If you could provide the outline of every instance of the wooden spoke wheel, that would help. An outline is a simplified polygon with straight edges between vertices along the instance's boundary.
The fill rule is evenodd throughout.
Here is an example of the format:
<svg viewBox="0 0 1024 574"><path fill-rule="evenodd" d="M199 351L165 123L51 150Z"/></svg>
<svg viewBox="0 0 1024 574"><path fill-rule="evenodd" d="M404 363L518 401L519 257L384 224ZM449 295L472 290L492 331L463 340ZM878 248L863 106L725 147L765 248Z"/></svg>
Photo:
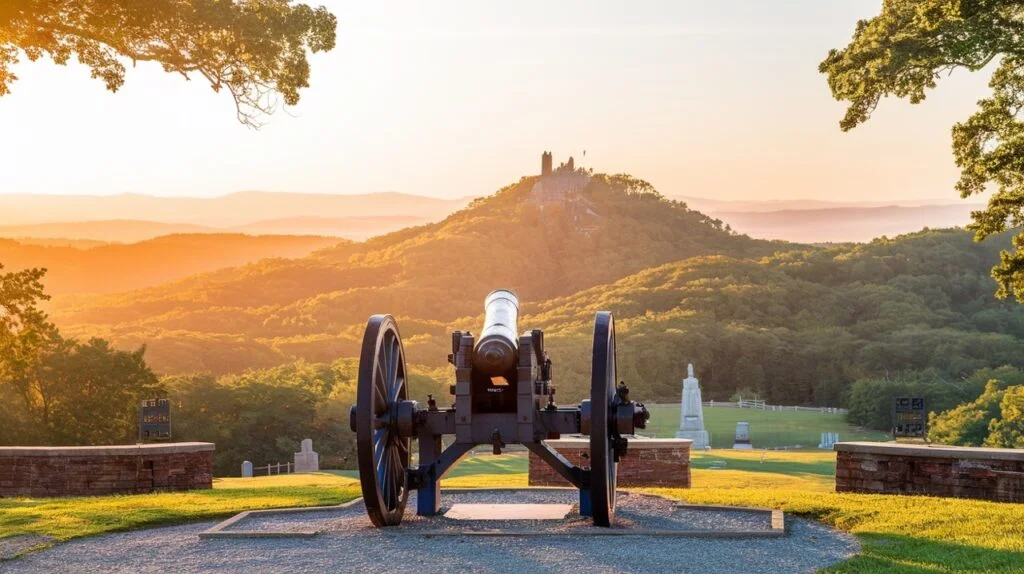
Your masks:
<svg viewBox="0 0 1024 574"><path fill-rule="evenodd" d="M369 320L364 334L359 365L355 427L357 438L357 454L361 486L366 509L373 524L378 527L396 525L401 521L409 494L406 483L406 470L410 464L410 439L401 437L398 428L398 403L407 399L406 365L403 347L395 320L391 315L374 315Z"/></svg>
<svg viewBox="0 0 1024 574"><path fill-rule="evenodd" d="M599 312L596 317L593 344L590 406L591 410L590 451L591 464L590 477L591 500L593 521L596 526L609 527L613 521L615 510L616 466L613 407L616 390L616 371L614 321L610 312Z"/></svg>

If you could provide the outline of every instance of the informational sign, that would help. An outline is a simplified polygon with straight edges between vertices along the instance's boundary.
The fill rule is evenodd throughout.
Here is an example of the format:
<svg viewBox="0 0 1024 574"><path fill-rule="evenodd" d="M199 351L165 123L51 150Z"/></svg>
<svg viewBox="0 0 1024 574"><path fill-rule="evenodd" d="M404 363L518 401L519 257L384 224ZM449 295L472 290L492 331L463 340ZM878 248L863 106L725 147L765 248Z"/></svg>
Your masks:
<svg viewBox="0 0 1024 574"><path fill-rule="evenodd" d="M899 397L895 399L893 425L893 435L897 437L924 437L927 418L925 407L925 401L923 397Z"/></svg>
<svg viewBox="0 0 1024 574"><path fill-rule="evenodd" d="M149 440L169 440L171 436L170 399L147 399L140 402L139 436L141 441Z"/></svg>

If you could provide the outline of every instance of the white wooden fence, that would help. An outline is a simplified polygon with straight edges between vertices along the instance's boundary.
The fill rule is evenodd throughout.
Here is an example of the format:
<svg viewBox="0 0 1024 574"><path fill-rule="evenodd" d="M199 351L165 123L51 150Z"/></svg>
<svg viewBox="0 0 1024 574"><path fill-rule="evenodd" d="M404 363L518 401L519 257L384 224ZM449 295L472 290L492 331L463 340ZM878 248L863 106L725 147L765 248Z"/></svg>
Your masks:
<svg viewBox="0 0 1024 574"><path fill-rule="evenodd" d="M734 402L724 401L712 401L704 401L702 406L709 407L724 407L731 408L752 409L773 412L816 412L824 414L848 414L848 409L833 407L814 407L790 405L771 405L761 400L742 400ZM655 406L677 406L679 403L659 403Z"/></svg>
<svg viewBox="0 0 1024 574"><path fill-rule="evenodd" d="M253 467L253 476L265 476L278 475L282 474L282 468L285 474L289 474L294 471L292 462L280 463L279 462L275 464L268 464L264 466Z"/></svg>

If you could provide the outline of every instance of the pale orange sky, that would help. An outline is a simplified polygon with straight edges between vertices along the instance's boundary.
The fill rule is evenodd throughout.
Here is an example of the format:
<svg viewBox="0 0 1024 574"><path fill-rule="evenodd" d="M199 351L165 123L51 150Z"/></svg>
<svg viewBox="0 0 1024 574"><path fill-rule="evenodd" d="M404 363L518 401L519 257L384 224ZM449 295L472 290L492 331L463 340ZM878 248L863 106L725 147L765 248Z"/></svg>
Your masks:
<svg viewBox="0 0 1024 574"><path fill-rule="evenodd" d="M824 77L815 69L830 48L846 45L857 19L877 14L880 0L673 1L659 2L369 2L323 0L339 18L338 48L312 59L312 85L297 108L274 115L260 132L238 125L229 96L215 94L199 79L188 83L150 63L130 71L124 89L112 95L81 66L58 67L47 61L19 64L12 94L0 99L0 193L215 195L249 189L335 193L394 191L448 197L485 194L538 170L541 150L553 150L556 164L574 154L578 163L602 172L627 172L651 181L662 193L730 199L882 200L940 198L958 201L948 132L952 124L967 117L986 90L988 74L958 74L944 80L923 106L886 100L868 124L844 135L837 127L844 107L831 99Z"/></svg>

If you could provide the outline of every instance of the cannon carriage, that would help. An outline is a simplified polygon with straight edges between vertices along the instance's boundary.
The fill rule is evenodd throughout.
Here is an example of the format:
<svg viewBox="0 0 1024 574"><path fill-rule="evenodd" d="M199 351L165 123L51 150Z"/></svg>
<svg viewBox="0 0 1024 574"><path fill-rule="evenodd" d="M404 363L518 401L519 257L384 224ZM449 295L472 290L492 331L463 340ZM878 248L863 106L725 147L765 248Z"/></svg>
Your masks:
<svg viewBox="0 0 1024 574"><path fill-rule="evenodd" d="M593 338L590 398L570 407L556 406L551 360L545 350L542 330L517 333L519 303L516 295L506 289L492 292L485 300L485 323L479 337L460 331L452 332L452 352L447 359L455 367L454 406L440 409L431 395L425 408L408 398L407 366L397 323L390 315L373 315L368 322L361 347L356 404L350 410L350 426L356 434L359 474L366 509L373 524L379 527L400 524L410 491L416 490L417 514L429 516L440 512L440 479L477 445L491 445L496 455L508 444L520 444L543 460L579 490L581 515L590 516L596 526L610 526L614 519L617 462L627 453L628 437L650 417L643 404L630 400L626 384L616 385L615 334L613 316L608 312L596 313ZM577 432L590 437L590 467L577 466L546 445L543 440ZM420 458L414 466L411 441L416 438ZM454 441L443 449L442 436L454 434Z"/></svg>

